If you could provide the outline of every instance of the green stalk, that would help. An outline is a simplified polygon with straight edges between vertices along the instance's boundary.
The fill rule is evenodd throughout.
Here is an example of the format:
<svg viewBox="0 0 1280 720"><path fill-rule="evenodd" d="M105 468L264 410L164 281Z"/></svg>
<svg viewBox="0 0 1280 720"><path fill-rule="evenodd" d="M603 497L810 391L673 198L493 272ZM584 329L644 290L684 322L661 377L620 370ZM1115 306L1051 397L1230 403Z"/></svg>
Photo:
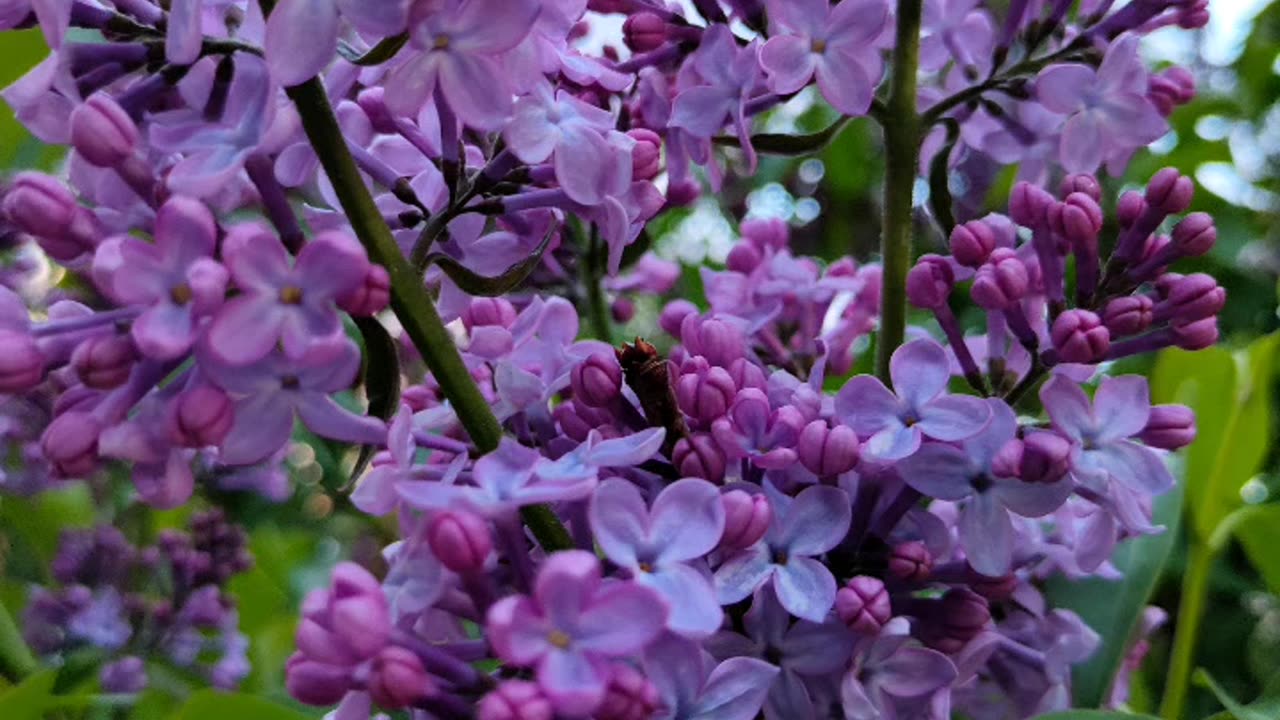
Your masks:
<svg viewBox="0 0 1280 720"><path fill-rule="evenodd" d="M1187 566L1183 579L1178 617L1162 701L1160 707L1160 717L1170 720L1180 720L1183 715L1193 669L1195 648L1208 594L1210 572L1216 552L1211 543L1206 543L1194 537L1195 533L1191 530L1192 541L1189 546Z"/></svg>
<svg viewBox="0 0 1280 720"><path fill-rule="evenodd" d="M883 125L886 150L886 173L884 189L884 214L881 249L883 269L882 313L877 341L876 372L882 381L889 385L889 362L893 352L903 343L906 321L906 278L912 258L913 189L916 178L921 144L920 117L916 110L922 0L898 0L896 42L892 62L890 93Z"/></svg>
<svg viewBox="0 0 1280 720"><path fill-rule="evenodd" d="M22 637L8 610L0 603L0 674L16 684L36 670L38 666L37 662Z"/></svg>
<svg viewBox="0 0 1280 720"><path fill-rule="evenodd" d="M471 376L438 313L421 277L404 257L363 182L338 125L326 92L318 77L285 90L297 107L305 133L317 155L355 232L373 261L387 269L391 283L391 307L452 406L465 430L481 452L494 451L502 437L502 428ZM549 508L542 505L522 508L522 517L546 552L571 548L573 544L568 533ZM276 0L260 0L265 14L269 14Z"/></svg>
<svg viewBox="0 0 1280 720"><path fill-rule="evenodd" d="M582 278L586 298L589 322L593 335L599 340L610 344L614 344L610 314L602 284L602 271L605 261L602 251L603 245L598 229L593 226L586 240L587 245L582 261Z"/></svg>

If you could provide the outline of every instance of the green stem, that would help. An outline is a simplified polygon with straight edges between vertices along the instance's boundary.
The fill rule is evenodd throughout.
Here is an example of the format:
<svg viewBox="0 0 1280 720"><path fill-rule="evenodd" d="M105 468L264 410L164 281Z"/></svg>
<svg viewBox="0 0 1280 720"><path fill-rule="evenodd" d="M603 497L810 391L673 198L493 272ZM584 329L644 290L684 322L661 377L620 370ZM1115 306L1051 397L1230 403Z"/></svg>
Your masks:
<svg viewBox="0 0 1280 720"><path fill-rule="evenodd" d="M886 152L886 173L884 191L884 216L881 247L883 270L882 314L877 343L876 372L883 382L889 383L889 362L893 352L903 343L906 320L906 278L912 254L913 193L920 153L920 117L916 110L922 0L898 0L896 45L893 53L891 85L884 128Z"/></svg>
<svg viewBox="0 0 1280 720"><path fill-rule="evenodd" d="M391 279L391 307L452 406L461 424L481 452L494 451L502 437L502 427L471 376L439 315L419 273L405 259L363 182L338 125L324 87L316 77L304 83L285 90L297 108L306 134L332 184L348 220L373 261L386 269ZM547 507L525 507L521 514L546 552L573 547L568 532ZM260 0L265 14L269 14L276 0Z"/></svg>
<svg viewBox="0 0 1280 720"><path fill-rule="evenodd" d="M0 603L0 674L16 684L37 669L38 664L22 637L8 610Z"/></svg>
<svg viewBox="0 0 1280 720"><path fill-rule="evenodd" d="M1183 581L1178 618L1162 702L1160 708L1160 716L1169 720L1180 720L1183 715L1192 672L1194 668L1194 653L1208 593L1210 572L1216 551L1214 547L1195 538L1193 530L1188 532L1193 538L1188 551L1188 559Z"/></svg>
<svg viewBox="0 0 1280 720"><path fill-rule="evenodd" d="M601 272L603 268L602 245L598 230L593 226L588 238L582 263L583 267L582 276L586 298L589 320L593 335L599 340L610 344L614 343L610 315L601 281Z"/></svg>

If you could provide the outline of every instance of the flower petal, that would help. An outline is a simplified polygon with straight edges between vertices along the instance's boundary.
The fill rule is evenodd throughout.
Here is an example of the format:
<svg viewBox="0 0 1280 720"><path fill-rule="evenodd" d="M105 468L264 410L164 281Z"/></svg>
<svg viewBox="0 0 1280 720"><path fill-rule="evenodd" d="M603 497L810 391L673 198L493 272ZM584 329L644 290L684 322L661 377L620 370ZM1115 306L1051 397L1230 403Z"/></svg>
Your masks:
<svg viewBox="0 0 1280 720"><path fill-rule="evenodd" d="M724 510L718 488L710 482L694 478L686 478L670 485L658 495L650 512L648 537L651 545L659 554L654 560L661 563L690 560L708 554L719 543L724 530Z"/></svg>
<svg viewBox="0 0 1280 720"><path fill-rule="evenodd" d="M917 411L944 391L950 378L950 366L945 348L931 339L919 339L902 345L893 354L890 361L890 374L895 392L909 408Z"/></svg>
<svg viewBox="0 0 1280 720"><path fill-rule="evenodd" d="M778 566L774 574L774 586L780 603L792 615L815 622L821 622L834 604L836 592L836 583L830 572L821 562L809 557L791 557L785 565Z"/></svg>
<svg viewBox="0 0 1280 720"><path fill-rule="evenodd" d="M990 421L992 412L987 402L980 398L963 395L947 395L936 399L921 408L919 420L916 426L925 436L941 441L959 441L973 436L981 432Z"/></svg>
<svg viewBox="0 0 1280 720"><path fill-rule="evenodd" d="M1100 441L1119 440L1139 434L1147 425L1150 415L1150 394L1147 380L1140 375L1105 378L1099 386L1094 398L1094 416L1096 420Z"/></svg>
<svg viewBox="0 0 1280 720"><path fill-rule="evenodd" d="M611 479L598 486L590 501L588 516L596 540L606 558L624 567L633 568L639 563L637 554L646 547L648 516L643 498L632 483L621 479Z"/></svg>
<svg viewBox="0 0 1280 720"><path fill-rule="evenodd" d="M751 595L770 575L773 569L768 548L761 542L730 557L715 571L714 578L718 601L722 606L735 603Z"/></svg>
<svg viewBox="0 0 1280 720"><path fill-rule="evenodd" d="M280 0L267 19L264 45L266 59L272 78L282 86L288 87L300 84L322 72L334 57L339 33L338 11L334 0Z"/></svg>
<svg viewBox="0 0 1280 720"><path fill-rule="evenodd" d="M682 563L676 563L651 573L640 572L637 576L637 581L655 591L665 599L671 610L666 626L673 631L688 636L707 636L719 629L723 620L723 612L710 581L695 569Z"/></svg>
<svg viewBox="0 0 1280 720"><path fill-rule="evenodd" d="M899 473L906 483L928 497L952 501L963 499L974 492L970 482L976 472L966 453L950 445L938 444L927 444L917 452L901 461L898 466Z"/></svg>
<svg viewBox="0 0 1280 720"><path fill-rule="evenodd" d="M980 574L990 577L1002 577L1008 572L1012 561L1013 526L1008 513L995 497L985 494L977 494L960 510L959 533L969 565Z"/></svg>

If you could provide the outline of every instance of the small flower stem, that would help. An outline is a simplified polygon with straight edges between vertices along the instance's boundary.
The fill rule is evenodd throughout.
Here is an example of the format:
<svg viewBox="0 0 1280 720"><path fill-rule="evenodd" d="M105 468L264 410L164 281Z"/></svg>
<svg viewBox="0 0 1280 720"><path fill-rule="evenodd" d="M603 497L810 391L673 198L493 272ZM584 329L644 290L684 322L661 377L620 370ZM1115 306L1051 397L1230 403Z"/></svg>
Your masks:
<svg viewBox="0 0 1280 720"><path fill-rule="evenodd" d="M608 309L601 281L601 271L605 262L601 252L603 248L598 229L593 225L590 233L583 241L585 246L582 258L582 270L581 275L586 298L587 310L592 335L597 339L613 345L612 328ZM582 240L582 231L578 228L574 233Z"/></svg>
<svg viewBox="0 0 1280 720"><path fill-rule="evenodd" d="M298 109L304 130L316 153L355 232L373 261L383 266L390 276L392 309L453 407L462 425L482 453L496 449L502 437L502 427L466 367L417 271L407 262L362 180L338 124L324 87L317 77L285 90ZM522 510L522 517L546 552L573 547L567 531L547 506L528 506ZM264 16L269 15L276 0L261 0Z"/></svg>
<svg viewBox="0 0 1280 720"><path fill-rule="evenodd" d="M1184 717L1184 709L1195 659L1194 653L1208 593L1210 572L1215 554L1210 544L1195 538L1192 530L1193 537L1188 550L1187 569L1184 573L1178 618L1164 692L1160 707L1160 717L1175 720Z"/></svg>
<svg viewBox="0 0 1280 720"><path fill-rule="evenodd" d="M37 669L38 664L22 637L13 619L6 608L0 603L0 674L15 684Z"/></svg>
<svg viewBox="0 0 1280 720"><path fill-rule="evenodd" d="M883 272L882 316L877 341L876 372L882 381L889 385L889 362L893 352L903 343L906 321L906 278L912 255L913 193L920 153L920 117L916 111L922 0L898 0L896 40L892 62L892 74L884 131L886 151L886 173L884 189L884 217L881 241Z"/></svg>

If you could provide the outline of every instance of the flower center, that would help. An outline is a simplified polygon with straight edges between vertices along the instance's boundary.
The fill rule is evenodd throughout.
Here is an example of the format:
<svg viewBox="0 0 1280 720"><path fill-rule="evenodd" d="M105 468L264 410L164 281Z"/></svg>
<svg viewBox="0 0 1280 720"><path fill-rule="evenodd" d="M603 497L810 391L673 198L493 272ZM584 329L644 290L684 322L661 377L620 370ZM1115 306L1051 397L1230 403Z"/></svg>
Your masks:
<svg viewBox="0 0 1280 720"><path fill-rule="evenodd" d="M170 298L175 304L184 305L190 302L193 298L193 292L189 285L184 283L172 287L170 291Z"/></svg>
<svg viewBox="0 0 1280 720"><path fill-rule="evenodd" d="M638 565L639 570L645 573L649 573L653 572L653 566L648 562L640 562Z"/></svg>
<svg viewBox="0 0 1280 720"><path fill-rule="evenodd" d="M292 390L297 389L300 385L299 379L295 376L291 375L286 375L281 380L281 388L288 390Z"/></svg>
<svg viewBox="0 0 1280 720"><path fill-rule="evenodd" d="M970 482L971 486L976 493L983 493L992 487L993 483L991 478L987 474L983 473L972 478Z"/></svg>
<svg viewBox="0 0 1280 720"><path fill-rule="evenodd" d="M433 48L437 50L443 50L448 48L450 44L450 38L446 35L439 35L434 38L433 43Z"/></svg>
<svg viewBox="0 0 1280 720"><path fill-rule="evenodd" d="M571 639L567 634L559 630L551 630L548 634L548 642L554 647L561 650L567 649L570 645Z"/></svg>
<svg viewBox="0 0 1280 720"><path fill-rule="evenodd" d="M294 286L285 286L279 292L279 299L281 303L288 305L297 305L301 303L303 295L301 288Z"/></svg>
<svg viewBox="0 0 1280 720"><path fill-rule="evenodd" d="M773 563L779 565L786 565L789 559L789 556L786 550L780 549L773 550L772 557Z"/></svg>
<svg viewBox="0 0 1280 720"><path fill-rule="evenodd" d="M822 39L813 39L811 42L811 51L816 54L821 54L825 52L826 46L826 41Z"/></svg>

